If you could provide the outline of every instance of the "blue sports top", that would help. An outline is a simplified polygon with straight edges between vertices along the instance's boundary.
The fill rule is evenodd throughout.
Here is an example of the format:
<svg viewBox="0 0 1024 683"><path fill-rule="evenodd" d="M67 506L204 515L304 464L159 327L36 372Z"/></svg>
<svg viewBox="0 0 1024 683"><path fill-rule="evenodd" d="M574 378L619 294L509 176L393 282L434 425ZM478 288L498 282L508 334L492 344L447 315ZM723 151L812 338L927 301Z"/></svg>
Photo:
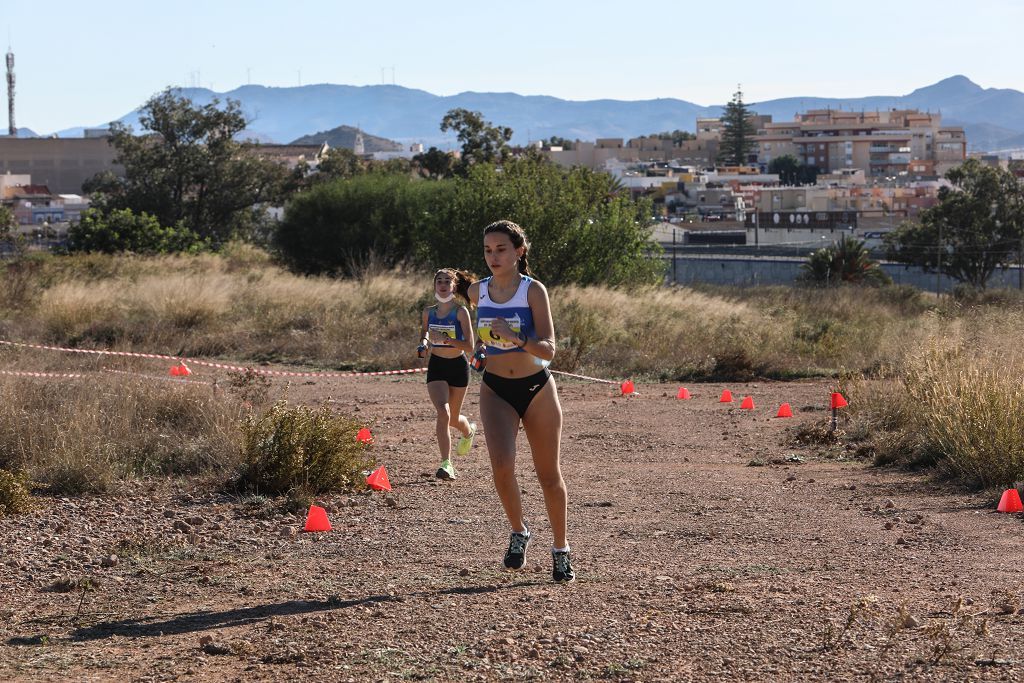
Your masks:
<svg viewBox="0 0 1024 683"><path fill-rule="evenodd" d="M438 317L436 305L429 308L428 319L428 330L442 333L451 339L462 341L464 337L461 325L458 319L459 306L453 306L452 310L444 317ZM440 344L434 343L433 347L452 348L450 344Z"/></svg>
<svg viewBox="0 0 1024 683"><path fill-rule="evenodd" d="M529 305L527 296L529 287L533 279L523 275L517 290L511 299L504 303L497 303L491 300L488 294L489 277L480 281L479 289L477 330L479 338L487 346L487 355L498 355L511 352L525 352L511 340L493 338L491 332L491 325L494 319L500 317L505 319L512 330L519 332L529 337L535 335L535 327L532 312Z"/></svg>

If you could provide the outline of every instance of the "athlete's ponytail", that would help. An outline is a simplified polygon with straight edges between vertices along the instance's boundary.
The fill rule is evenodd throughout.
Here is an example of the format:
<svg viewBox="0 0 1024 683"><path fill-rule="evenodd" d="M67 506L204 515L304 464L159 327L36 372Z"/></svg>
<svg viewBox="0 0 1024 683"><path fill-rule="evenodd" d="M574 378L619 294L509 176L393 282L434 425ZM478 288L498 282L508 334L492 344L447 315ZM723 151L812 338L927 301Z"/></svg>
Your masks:
<svg viewBox="0 0 1024 683"><path fill-rule="evenodd" d="M533 274L528 265L528 256L530 245L526 237L524 230L517 224L508 220L499 220L488 225L484 231L484 235L492 233L502 233L508 235L515 249L523 248L523 252L518 262L518 270L521 274L532 276Z"/></svg>

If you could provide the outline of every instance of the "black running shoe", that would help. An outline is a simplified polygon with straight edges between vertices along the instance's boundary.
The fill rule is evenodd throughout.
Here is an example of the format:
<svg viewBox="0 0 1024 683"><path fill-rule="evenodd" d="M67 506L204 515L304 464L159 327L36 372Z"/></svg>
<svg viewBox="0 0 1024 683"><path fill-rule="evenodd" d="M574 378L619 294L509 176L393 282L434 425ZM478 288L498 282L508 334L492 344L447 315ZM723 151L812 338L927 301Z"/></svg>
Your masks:
<svg viewBox="0 0 1024 683"><path fill-rule="evenodd" d="M552 577L555 582L560 583L570 583L574 581L576 577L572 566L569 551L552 551L553 561L553 568Z"/></svg>
<svg viewBox="0 0 1024 683"><path fill-rule="evenodd" d="M526 550L530 541L530 534L527 527L525 533L513 532L510 536L509 545L503 560L505 568L517 570L524 566Z"/></svg>

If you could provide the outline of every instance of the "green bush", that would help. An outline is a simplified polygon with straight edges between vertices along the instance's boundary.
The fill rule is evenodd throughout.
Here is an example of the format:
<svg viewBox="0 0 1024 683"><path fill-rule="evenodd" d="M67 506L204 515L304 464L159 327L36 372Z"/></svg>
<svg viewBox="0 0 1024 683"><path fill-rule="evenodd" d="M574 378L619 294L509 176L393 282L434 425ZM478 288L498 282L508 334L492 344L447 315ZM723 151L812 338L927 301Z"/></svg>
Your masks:
<svg viewBox="0 0 1024 683"><path fill-rule="evenodd" d="M31 509L32 503L27 486L27 478L25 474L12 472L5 469L0 469L0 518L9 515L24 513Z"/></svg>
<svg viewBox="0 0 1024 683"><path fill-rule="evenodd" d="M239 483L241 489L267 494L286 494L299 490L318 493L358 488L363 485L362 472L374 463L366 446L357 441L356 437L361 425L352 418L334 413L326 406L316 409L305 406L290 406L283 400L261 414L253 415L244 424L243 464Z"/></svg>
<svg viewBox="0 0 1024 683"><path fill-rule="evenodd" d="M437 181L371 174L320 185L292 199L275 237L275 245L291 268L306 273L358 273L359 265L375 255L390 265L411 262L431 269L446 264L485 274L482 243L482 228L498 219L511 219L524 227L531 242L530 265L549 286L562 283L618 285L659 283L665 270L657 243L652 242L649 225L650 207L646 201L635 202L617 190L613 177L581 168L565 169L541 159L528 158L504 162L500 167L484 163L472 165L467 176Z"/></svg>
<svg viewBox="0 0 1024 683"><path fill-rule="evenodd" d="M141 254L156 254L180 252L197 252L209 248L209 242L180 223L170 227L161 226L157 218L146 213L135 214L129 209L116 209L106 213L92 208L83 213L81 221L70 228L68 234L68 247L70 251L113 253L130 252Z"/></svg>

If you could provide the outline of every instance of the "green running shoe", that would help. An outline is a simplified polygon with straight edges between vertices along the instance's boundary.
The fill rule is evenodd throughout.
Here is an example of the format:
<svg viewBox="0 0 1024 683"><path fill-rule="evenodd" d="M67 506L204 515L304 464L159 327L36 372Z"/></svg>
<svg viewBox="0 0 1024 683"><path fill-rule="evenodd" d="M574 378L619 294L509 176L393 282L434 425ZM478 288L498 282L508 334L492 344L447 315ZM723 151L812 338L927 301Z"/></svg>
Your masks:
<svg viewBox="0 0 1024 683"><path fill-rule="evenodd" d="M436 477L443 480L454 480L456 477L456 472L450 460L447 459L443 461L436 473Z"/></svg>
<svg viewBox="0 0 1024 683"><path fill-rule="evenodd" d="M468 436L461 437L457 445L456 451L459 456L465 456L471 450L477 429L476 423L470 423L470 432Z"/></svg>

